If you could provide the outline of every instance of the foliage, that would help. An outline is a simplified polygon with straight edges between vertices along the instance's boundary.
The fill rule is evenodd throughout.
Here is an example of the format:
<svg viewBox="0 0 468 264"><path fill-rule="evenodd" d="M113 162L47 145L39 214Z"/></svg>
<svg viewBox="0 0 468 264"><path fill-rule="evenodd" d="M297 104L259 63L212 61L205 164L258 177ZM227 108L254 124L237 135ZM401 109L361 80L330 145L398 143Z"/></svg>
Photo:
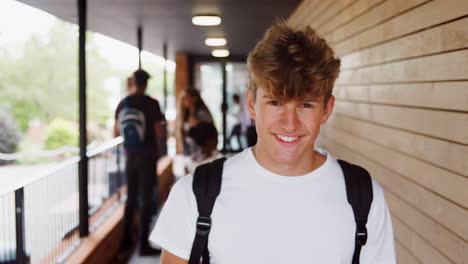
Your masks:
<svg viewBox="0 0 468 264"><path fill-rule="evenodd" d="M53 119L58 118L69 120L77 120L78 116L78 48L77 44L78 34L76 26L58 20L51 28L49 33L44 35L31 35L22 45L18 45L13 52L0 48L0 53L3 57L0 61L0 102L11 108L23 131L27 130L29 121L35 119L47 124ZM104 88L104 80L111 72L110 66L99 54L96 47L93 43L92 33L87 35L87 64L92 66L88 70L88 92L87 96L88 106L88 120L101 122L109 116L102 113L111 112L106 101L108 93Z"/></svg>
<svg viewBox="0 0 468 264"><path fill-rule="evenodd" d="M51 162L54 160L53 157L38 155L39 152L43 151L43 143L34 142L27 139L28 138L23 138L23 139L19 145L18 150L18 152L22 152L22 155L20 159L16 161L17 166L18 165L26 164L30 165L33 164L37 164Z"/></svg>
<svg viewBox="0 0 468 264"><path fill-rule="evenodd" d="M76 126L72 123L68 121L61 119L56 119L52 121L47 129L47 133L46 138L44 144L45 148L50 150L59 148L65 145L73 145L73 146L77 145L78 139L78 132Z"/></svg>
<svg viewBox="0 0 468 264"><path fill-rule="evenodd" d="M1 130L0 137L0 153L13 153L15 152L20 141L21 135L16 123L11 113L4 107L0 105L0 132ZM4 161L0 160L0 165L7 163Z"/></svg>

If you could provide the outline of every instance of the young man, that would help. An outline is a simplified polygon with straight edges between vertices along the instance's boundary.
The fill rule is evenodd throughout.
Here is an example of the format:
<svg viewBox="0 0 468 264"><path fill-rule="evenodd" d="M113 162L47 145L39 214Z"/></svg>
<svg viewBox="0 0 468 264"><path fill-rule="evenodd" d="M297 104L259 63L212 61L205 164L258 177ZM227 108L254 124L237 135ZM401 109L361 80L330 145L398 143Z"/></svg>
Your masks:
<svg viewBox="0 0 468 264"><path fill-rule="evenodd" d="M209 259L212 264L231 264L338 263L348 264L352 262L355 245L356 225L352 208L347 200L346 187L342 169L336 159L323 149L313 148L321 127L328 119L332 112L335 99L332 94L332 89L339 72L340 63L329 46L309 27L303 30L296 30L284 23L270 28L248 58L248 68L251 75L252 84L246 95L250 117L255 120L258 141L256 145L227 160L224 164L220 194L217 198L211 215L212 223L208 241ZM162 264L177 264L188 263L196 230L197 204L192 188L193 175L189 175L179 181L173 188L150 239L163 248ZM367 241L360 254L360 264L395 264L393 234L389 212L380 185L372 181L373 198L367 223L368 236Z"/></svg>
<svg viewBox="0 0 468 264"><path fill-rule="evenodd" d="M122 249L125 250L131 249L133 244L131 231L133 218L137 205L138 198L141 194L142 205L140 213L140 255L150 255L159 254L160 250L151 247L148 240L151 218L152 204L157 177L156 175L157 153L157 139L162 137L163 130L161 122L164 121L164 117L160 110L158 101L146 95L145 94L148 79L151 77L145 70L136 70L133 75L133 88L129 92L128 96L121 101L116 109L115 116L114 136L116 137L120 135L124 137L124 145L127 156L126 165L127 187L127 199L124 216L123 225L123 230ZM139 133L132 133L139 130L142 132L138 140L131 136Z"/></svg>

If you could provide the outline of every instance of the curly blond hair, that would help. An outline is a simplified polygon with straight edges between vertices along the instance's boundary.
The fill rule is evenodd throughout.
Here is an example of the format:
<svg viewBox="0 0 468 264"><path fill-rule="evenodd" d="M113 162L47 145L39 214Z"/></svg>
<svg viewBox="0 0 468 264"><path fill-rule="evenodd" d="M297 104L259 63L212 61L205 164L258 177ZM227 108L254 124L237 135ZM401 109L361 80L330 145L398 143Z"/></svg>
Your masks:
<svg viewBox="0 0 468 264"><path fill-rule="evenodd" d="M339 74L340 60L334 56L334 52L324 39L319 36L313 29L308 26L304 29L298 30L289 25L285 22L281 22L269 28L263 38L249 55L247 61L247 66L250 72L251 84L249 88L255 97L257 89L260 87L269 95L275 98L283 100L289 100L307 97L324 96L326 104L332 94L333 86Z"/></svg>

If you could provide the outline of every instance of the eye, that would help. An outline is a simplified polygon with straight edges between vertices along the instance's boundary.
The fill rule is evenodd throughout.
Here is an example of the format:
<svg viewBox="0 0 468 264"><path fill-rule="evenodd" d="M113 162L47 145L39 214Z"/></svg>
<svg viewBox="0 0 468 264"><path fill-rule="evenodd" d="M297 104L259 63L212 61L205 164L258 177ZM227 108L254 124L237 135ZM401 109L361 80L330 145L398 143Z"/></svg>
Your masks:
<svg viewBox="0 0 468 264"><path fill-rule="evenodd" d="M279 102L274 100L270 101L267 103L274 106L278 106L279 104Z"/></svg>
<svg viewBox="0 0 468 264"><path fill-rule="evenodd" d="M301 107L306 108L311 108L314 106L312 104L308 103L303 103L301 106Z"/></svg>

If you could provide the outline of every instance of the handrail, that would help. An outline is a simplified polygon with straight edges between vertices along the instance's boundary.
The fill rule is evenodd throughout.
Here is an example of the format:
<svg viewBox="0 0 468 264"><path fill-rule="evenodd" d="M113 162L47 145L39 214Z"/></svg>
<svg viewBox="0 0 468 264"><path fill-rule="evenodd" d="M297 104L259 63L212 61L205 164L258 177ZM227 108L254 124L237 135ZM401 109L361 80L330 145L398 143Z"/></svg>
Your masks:
<svg viewBox="0 0 468 264"><path fill-rule="evenodd" d="M88 150L86 154L88 158L92 157L98 154L114 147L123 142L123 138L119 136L100 145L90 150Z"/></svg>
<svg viewBox="0 0 468 264"><path fill-rule="evenodd" d="M31 151L25 151L14 153L0 153L0 160L12 161L14 160L21 159L25 154L26 153L33 153L37 156L50 157L57 156L64 153L69 152L75 153L75 154L79 153L79 148L74 146L69 145L65 145L53 150Z"/></svg>
<svg viewBox="0 0 468 264"><path fill-rule="evenodd" d="M80 153L79 152L79 147L69 145L65 145L53 150L35 151L25 151L14 153L0 153L0 160L11 161L17 160L23 158L25 155L25 153L34 153L35 156L52 157L60 155L64 153L69 152L76 154ZM91 142L87 147L88 151L87 152L88 157L96 155L99 152L123 142L123 140L121 137L117 137L102 144L95 148L96 142Z"/></svg>
<svg viewBox="0 0 468 264"><path fill-rule="evenodd" d="M49 175L54 173L59 170L70 166L74 164L79 162L80 158L78 157L74 157L60 163L53 167L35 175L21 181L16 182L13 184L4 189L0 189L0 197L10 192L13 192L23 187L33 183Z"/></svg>
<svg viewBox="0 0 468 264"><path fill-rule="evenodd" d="M25 186L33 183L64 168L68 167L74 164L76 164L80 161L80 157L73 157L66 160L49 169L21 181L19 181L11 185L4 189L0 189L0 197L10 192L13 192ZM87 157L92 157L113 147L123 142L123 140L121 137L117 137L98 146L87 152Z"/></svg>

